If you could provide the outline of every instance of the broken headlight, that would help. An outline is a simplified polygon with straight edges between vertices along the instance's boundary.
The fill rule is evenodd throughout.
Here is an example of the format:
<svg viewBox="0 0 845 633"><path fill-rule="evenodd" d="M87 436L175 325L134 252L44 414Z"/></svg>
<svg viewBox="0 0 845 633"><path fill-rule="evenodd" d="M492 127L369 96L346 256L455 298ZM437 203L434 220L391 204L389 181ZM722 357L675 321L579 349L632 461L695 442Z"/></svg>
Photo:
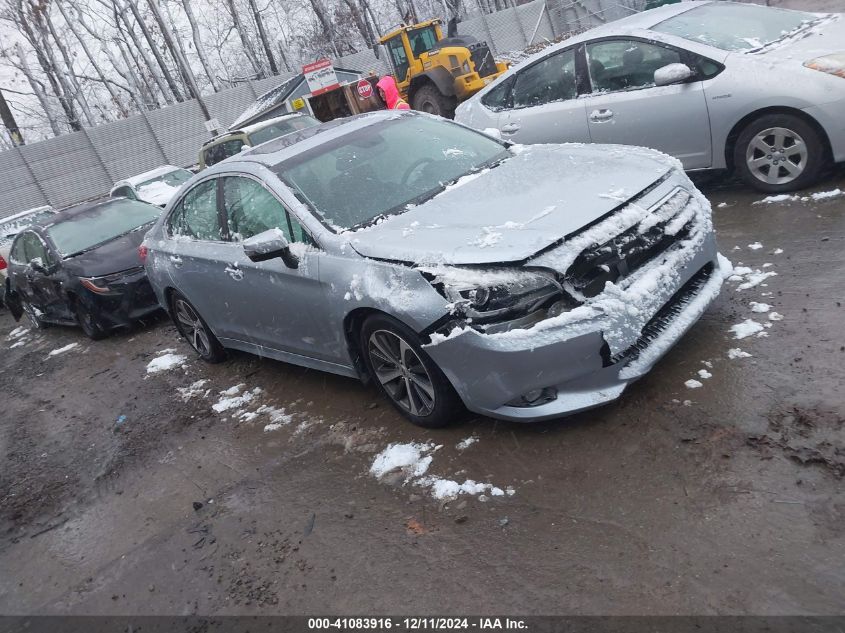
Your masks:
<svg viewBox="0 0 845 633"><path fill-rule="evenodd" d="M486 323L508 320L527 315L546 307L562 297L563 292L561 286L553 274L543 271L537 271L506 269L492 270L488 269L453 269L443 274L436 275L434 283L436 287L442 288L442 294L450 301L453 313L466 317L477 323Z"/></svg>

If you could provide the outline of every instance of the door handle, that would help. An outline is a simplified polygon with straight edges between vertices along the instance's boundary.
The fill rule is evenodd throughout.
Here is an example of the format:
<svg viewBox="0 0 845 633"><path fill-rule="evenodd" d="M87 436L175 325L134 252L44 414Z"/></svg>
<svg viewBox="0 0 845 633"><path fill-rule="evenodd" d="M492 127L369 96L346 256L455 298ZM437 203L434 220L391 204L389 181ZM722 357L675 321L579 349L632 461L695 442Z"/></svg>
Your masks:
<svg viewBox="0 0 845 633"><path fill-rule="evenodd" d="M172 262L174 266L178 267L182 265L183 261L181 257L173 255L172 254L169 258L171 262Z"/></svg>
<svg viewBox="0 0 845 633"><path fill-rule="evenodd" d="M594 122L600 122L609 120L613 118L614 114L612 110L608 109L601 109L599 110L594 110L589 114L589 119Z"/></svg>
<svg viewBox="0 0 845 633"><path fill-rule="evenodd" d="M501 129L502 134L513 134L517 132L522 127L516 123L510 123L505 125Z"/></svg>
<svg viewBox="0 0 845 633"><path fill-rule="evenodd" d="M243 271L236 265L226 266L225 271L233 280L238 281L242 280L244 275Z"/></svg>

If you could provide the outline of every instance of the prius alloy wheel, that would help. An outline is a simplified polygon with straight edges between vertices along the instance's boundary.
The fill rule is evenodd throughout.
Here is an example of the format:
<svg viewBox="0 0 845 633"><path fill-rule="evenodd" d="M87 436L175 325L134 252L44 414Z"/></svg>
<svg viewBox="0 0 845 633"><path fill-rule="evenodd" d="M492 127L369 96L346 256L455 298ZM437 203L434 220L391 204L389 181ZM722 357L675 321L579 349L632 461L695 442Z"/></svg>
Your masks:
<svg viewBox="0 0 845 633"><path fill-rule="evenodd" d="M784 114L762 116L744 129L738 138L734 159L740 175L751 185L759 190L770 193L796 190L808 186L817 180L826 160L824 146L814 128L798 117Z"/></svg>
<svg viewBox="0 0 845 633"><path fill-rule="evenodd" d="M224 349L193 306L185 297L178 293L174 293L171 301L173 318L180 333L203 359L209 362L218 362L224 358Z"/></svg>
<svg viewBox="0 0 845 633"><path fill-rule="evenodd" d="M381 390L401 413L417 425L432 428L444 426L453 420L463 409L462 403L444 374L422 349L415 334L401 323L387 316L378 315L367 319L362 327L361 346L366 358L368 369Z"/></svg>

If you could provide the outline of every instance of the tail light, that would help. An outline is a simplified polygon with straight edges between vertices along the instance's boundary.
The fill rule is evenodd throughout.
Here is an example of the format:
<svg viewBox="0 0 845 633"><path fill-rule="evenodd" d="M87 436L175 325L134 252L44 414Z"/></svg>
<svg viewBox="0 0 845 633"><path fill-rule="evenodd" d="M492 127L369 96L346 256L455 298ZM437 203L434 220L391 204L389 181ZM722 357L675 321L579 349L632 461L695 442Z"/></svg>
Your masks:
<svg viewBox="0 0 845 633"><path fill-rule="evenodd" d="M6 260L2 257L4 256L0 255L0 271L5 270L8 268Z"/></svg>
<svg viewBox="0 0 845 633"><path fill-rule="evenodd" d="M138 254L140 259L142 263L145 263L149 252L148 246L141 244L138 248Z"/></svg>

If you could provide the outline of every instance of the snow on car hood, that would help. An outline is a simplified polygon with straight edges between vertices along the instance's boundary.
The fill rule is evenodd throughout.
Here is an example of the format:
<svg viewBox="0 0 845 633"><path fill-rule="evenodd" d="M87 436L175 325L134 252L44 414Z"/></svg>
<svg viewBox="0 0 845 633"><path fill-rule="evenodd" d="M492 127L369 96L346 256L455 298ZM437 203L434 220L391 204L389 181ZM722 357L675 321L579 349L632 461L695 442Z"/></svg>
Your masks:
<svg viewBox="0 0 845 633"><path fill-rule="evenodd" d="M747 52L752 55L763 55L765 59L782 59L802 63L815 57L833 53L841 53L845 47L845 21L843 14L827 14L821 23L798 33L767 45L759 49Z"/></svg>
<svg viewBox="0 0 845 633"><path fill-rule="evenodd" d="M464 177L430 200L372 226L349 234L350 243L357 252L367 257L421 264L483 264L521 261L595 221L645 189L678 164L674 159L654 151L630 146L567 144L551 145L513 146L514 156L492 169Z"/></svg>

